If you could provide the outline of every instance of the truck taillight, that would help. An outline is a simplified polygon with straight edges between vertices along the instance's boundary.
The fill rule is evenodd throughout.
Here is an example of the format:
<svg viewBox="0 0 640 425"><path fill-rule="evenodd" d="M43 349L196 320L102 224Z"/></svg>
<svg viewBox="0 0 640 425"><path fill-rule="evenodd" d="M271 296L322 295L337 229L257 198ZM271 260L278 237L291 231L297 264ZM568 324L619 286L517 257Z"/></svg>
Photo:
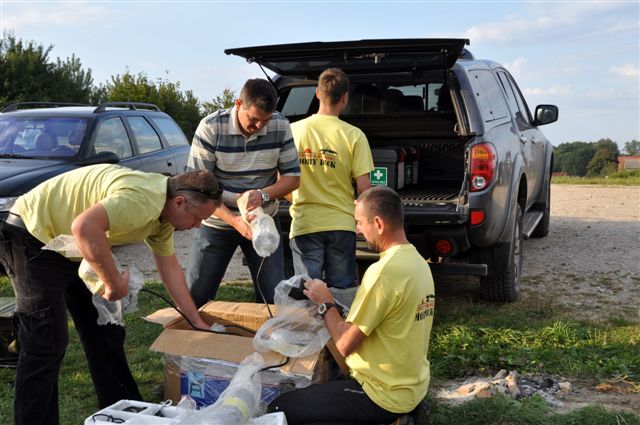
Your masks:
<svg viewBox="0 0 640 425"><path fill-rule="evenodd" d="M496 155L494 147L488 143L483 143L472 146L471 150L470 173L470 187L472 192L485 189L491 182L495 174L496 164Z"/></svg>

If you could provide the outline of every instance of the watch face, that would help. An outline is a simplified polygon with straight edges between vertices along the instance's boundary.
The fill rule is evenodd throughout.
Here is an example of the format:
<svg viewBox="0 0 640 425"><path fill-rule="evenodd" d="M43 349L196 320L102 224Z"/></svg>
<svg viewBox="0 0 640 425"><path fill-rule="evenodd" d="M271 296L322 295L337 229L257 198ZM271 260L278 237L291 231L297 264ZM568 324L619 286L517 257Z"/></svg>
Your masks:
<svg viewBox="0 0 640 425"><path fill-rule="evenodd" d="M324 315L327 310L327 306L323 303L324 304L320 304L318 308L318 311L321 316L325 316Z"/></svg>

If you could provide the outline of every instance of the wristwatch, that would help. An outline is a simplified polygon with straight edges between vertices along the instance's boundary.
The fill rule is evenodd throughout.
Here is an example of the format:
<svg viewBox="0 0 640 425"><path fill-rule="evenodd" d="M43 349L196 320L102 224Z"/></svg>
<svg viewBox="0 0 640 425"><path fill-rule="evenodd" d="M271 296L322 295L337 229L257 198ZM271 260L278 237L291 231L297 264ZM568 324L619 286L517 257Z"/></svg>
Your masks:
<svg viewBox="0 0 640 425"><path fill-rule="evenodd" d="M333 303L323 303L318 306L318 312L320 316L324 318L325 314L329 311L330 308L337 308L337 305Z"/></svg>
<svg viewBox="0 0 640 425"><path fill-rule="evenodd" d="M269 194L265 191L261 189L257 189L257 190L261 195L263 204L267 203L270 199L270 198Z"/></svg>

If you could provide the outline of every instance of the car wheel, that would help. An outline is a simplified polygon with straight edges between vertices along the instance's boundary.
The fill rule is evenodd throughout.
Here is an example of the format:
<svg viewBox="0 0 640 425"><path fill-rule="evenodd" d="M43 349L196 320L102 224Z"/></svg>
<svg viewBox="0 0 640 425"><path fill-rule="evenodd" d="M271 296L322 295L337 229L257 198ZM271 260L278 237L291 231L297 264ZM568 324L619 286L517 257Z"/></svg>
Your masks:
<svg viewBox="0 0 640 425"><path fill-rule="evenodd" d="M550 213L550 205L551 201L550 194L550 180L548 186L547 184L546 199L544 205L542 206L543 216L542 218L533 231L531 235L532 237L539 238L545 237L549 233Z"/></svg>
<svg viewBox="0 0 640 425"><path fill-rule="evenodd" d="M497 245L489 248L483 249L479 252L480 262L488 264L488 275L480 278L482 293L483 298L488 301L511 302L515 301L517 298L522 276L522 265L523 261L522 252L523 243L522 220L522 211L519 204L516 209L516 218L511 243Z"/></svg>

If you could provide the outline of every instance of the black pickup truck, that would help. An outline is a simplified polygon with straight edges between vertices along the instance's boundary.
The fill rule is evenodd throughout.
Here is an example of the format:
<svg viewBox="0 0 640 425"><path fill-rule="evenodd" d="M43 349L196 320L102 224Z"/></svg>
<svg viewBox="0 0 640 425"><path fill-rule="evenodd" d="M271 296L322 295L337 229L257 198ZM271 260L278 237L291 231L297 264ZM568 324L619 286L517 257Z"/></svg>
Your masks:
<svg viewBox="0 0 640 425"><path fill-rule="evenodd" d="M558 120L558 108L553 105L538 105L532 115L513 77L500 64L486 60L476 60L466 48L470 41L463 39L391 39L338 42L316 42L229 49L224 52L243 57L275 72L273 80L279 94L278 109L294 122L316 112L319 105L314 93L319 73L329 67L339 67L349 75L351 82L350 105L341 118L363 130L368 138L376 167L371 175L372 183L391 186L398 191L404 203L406 232L410 240L430 263L434 274L459 274L479 276L484 299L511 302L517 298L522 272L523 238L547 236L550 216L550 181L553 159L553 148L538 127ZM358 265L362 268L378 257L361 240L357 249ZM290 220L287 205L283 203L280 210L285 242Z"/></svg>

